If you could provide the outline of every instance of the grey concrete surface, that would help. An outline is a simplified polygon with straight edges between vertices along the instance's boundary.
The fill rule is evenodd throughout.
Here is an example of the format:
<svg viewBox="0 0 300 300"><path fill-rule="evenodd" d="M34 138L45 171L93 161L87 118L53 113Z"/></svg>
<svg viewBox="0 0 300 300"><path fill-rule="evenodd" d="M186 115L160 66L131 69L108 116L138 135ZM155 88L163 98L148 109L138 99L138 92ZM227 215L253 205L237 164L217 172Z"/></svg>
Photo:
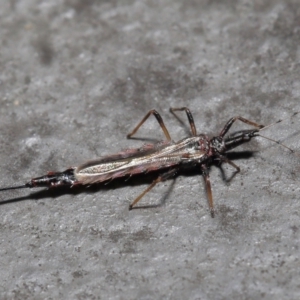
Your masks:
<svg viewBox="0 0 300 300"><path fill-rule="evenodd" d="M141 145L141 141L126 140L126 135L149 109L155 108L161 113L174 141L186 136L188 126L183 127L168 111L169 107L188 106L193 112L198 131L217 135L229 117L237 115L265 124L287 117L300 108L300 4L298 0L214 1L189 0L141 1L52 0L48 1L26 0L1 0L0 5L0 128L1 186L21 183L50 170L62 170L98 156ZM143 199L141 204L163 204L158 207L128 211L128 204L147 186L148 182L115 184L93 190L60 193L25 190L2 192L0 196L0 299L300 299L300 268L299 253L300 241L299 156L264 139L256 139L238 150L250 151L234 160L242 169L229 183L224 182L219 169L212 165L211 178L217 214L214 219L210 218L202 176L196 175L176 177L159 185ZM264 131L264 135L276 139L299 151L300 120L297 116ZM156 122L152 119L139 131L139 136L162 139L163 135ZM224 164L225 175L230 176L232 168ZM235 124L234 129L245 128L242 124Z"/></svg>

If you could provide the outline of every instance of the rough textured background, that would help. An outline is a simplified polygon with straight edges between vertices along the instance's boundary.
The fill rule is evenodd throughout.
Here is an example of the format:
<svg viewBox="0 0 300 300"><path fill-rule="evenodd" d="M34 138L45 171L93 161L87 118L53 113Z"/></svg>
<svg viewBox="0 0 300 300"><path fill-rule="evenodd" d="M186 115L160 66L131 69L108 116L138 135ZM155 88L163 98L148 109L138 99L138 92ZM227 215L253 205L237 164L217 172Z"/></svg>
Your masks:
<svg viewBox="0 0 300 300"><path fill-rule="evenodd" d="M231 116L238 115L266 124L288 116L300 109L300 0L211 1L181 0L122 0L117 1L75 0L11 0L0 2L0 128L1 186L22 183L32 177L42 175L49 170L59 170L117 150L142 144L142 142L126 140L125 136L150 108L155 108L161 112L173 138L177 141L188 132L168 111L170 106L188 106L194 114L198 131L216 135ZM181 176L159 185L143 199L142 205L164 203L158 207L128 211L128 205L146 186L147 182L111 185L97 189L65 193L18 191L1 193L0 221L0 299L290 299L300 299L300 271L299 250L300 244L299 157L266 140L258 139L239 149L253 151L251 158L244 155L234 161L243 169L229 184L223 181L219 168L211 167L211 177L217 212L216 219L210 219L202 176ZM293 148L299 149L299 116L265 131L265 135L282 141ZM138 136L164 138L155 120L149 120ZM224 164L224 171L229 177L233 169ZM245 127L237 123L235 129Z"/></svg>

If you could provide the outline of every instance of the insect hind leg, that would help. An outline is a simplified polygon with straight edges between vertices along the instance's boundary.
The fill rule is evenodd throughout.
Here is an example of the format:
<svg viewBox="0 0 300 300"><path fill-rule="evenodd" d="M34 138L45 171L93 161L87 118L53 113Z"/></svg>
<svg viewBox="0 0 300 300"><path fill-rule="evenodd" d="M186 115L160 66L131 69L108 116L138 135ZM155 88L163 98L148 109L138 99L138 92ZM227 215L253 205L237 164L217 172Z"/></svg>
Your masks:
<svg viewBox="0 0 300 300"><path fill-rule="evenodd" d="M135 199L129 206L129 210L132 210L135 205L141 200L143 196L147 193L158 183L166 180L173 176L177 173L178 169L179 168L174 168L161 175L148 186L139 196L135 198Z"/></svg>

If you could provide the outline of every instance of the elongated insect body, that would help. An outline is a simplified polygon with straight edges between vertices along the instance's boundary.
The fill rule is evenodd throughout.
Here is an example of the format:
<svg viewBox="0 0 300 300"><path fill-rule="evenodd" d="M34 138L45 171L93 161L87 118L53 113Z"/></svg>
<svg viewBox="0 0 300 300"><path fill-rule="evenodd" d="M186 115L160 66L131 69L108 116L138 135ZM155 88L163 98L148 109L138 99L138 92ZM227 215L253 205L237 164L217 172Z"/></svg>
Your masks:
<svg viewBox="0 0 300 300"><path fill-rule="evenodd" d="M264 129L270 126L264 126L240 117L231 118L225 125L219 135L211 138L203 134L197 134L196 129L192 115L188 108L183 107L181 108L171 108L170 110L175 116L175 111L185 111L190 125L192 136L183 139L177 142L172 141L169 133L159 113L155 110L150 110L142 120L127 137L129 138L136 133L142 124L147 120L150 115L154 115L163 131L166 137L166 140L156 144L147 144L139 148L129 149L116 154L89 161L77 167L70 168L62 172L50 172L46 175L39 177L33 178L28 182L23 185L1 188L0 191L25 188L44 187L48 188L61 186L88 185L104 182L118 178L156 171L160 171L163 173L129 205L129 209L133 208L143 196L153 188L158 183L174 176L182 166L188 166L199 169L199 173L203 175L205 183L211 216L214 217L214 207L209 174L208 170L211 162L215 160L229 164L239 172L240 168L227 158L224 154L230 150L242 144L249 142L252 138L260 136L279 144L293 152L293 150L282 144L269 138L263 136L259 133ZM225 136L233 123L238 120L255 128L251 129L238 131L226 137ZM281 119L274 124L281 122ZM299 113L297 111L293 116Z"/></svg>
<svg viewBox="0 0 300 300"><path fill-rule="evenodd" d="M131 154L123 158L121 153L116 155L119 159L110 160L110 157L105 157L101 159L88 162L74 169L74 173L76 180L82 184L92 184L130 175L140 174L190 163L199 163L206 159L206 153L209 148L207 144L206 146L207 150L201 145L206 143L207 140L202 137L195 137L186 138L176 143L172 142L166 142L156 145L152 151L147 150L147 154L143 153L143 149L134 149Z"/></svg>

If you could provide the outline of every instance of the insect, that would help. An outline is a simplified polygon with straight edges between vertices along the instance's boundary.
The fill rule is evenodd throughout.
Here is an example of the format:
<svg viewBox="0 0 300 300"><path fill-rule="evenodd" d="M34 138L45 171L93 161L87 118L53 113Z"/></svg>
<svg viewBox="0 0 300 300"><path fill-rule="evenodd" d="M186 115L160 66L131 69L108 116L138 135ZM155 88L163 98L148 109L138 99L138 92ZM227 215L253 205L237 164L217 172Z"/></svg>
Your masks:
<svg viewBox="0 0 300 300"><path fill-rule="evenodd" d="M88 186L94 184L108 181L118 178L162 170L161 175L155 180L138 196L134 200L129 207L130 211L140 200L147 193L158 183L166 180L174 176L180 169L185 166L198 169L203 176L205 184L210 212L214 218L215 212L210 179L209 172L209 166L214 161L221 163L227 163L236 169L236 174L241 169L233 162L226 157L226 152L240 145L248 142L255 137L262 137L279 144L292 152L293 150L277 141L261 135L260 132L264 129L282 121L280 120L267 126L262 125L239 116L231 118L224 126L219 135L211 138L204 134L197 134L196 128L192 114L186 106L180 108L170 108L170 112L177 116L175 111L185 111L190 125L191 135L177 142L173 141L159 113L155 110L150 110L126 138L131 138L148 118L152 115L156 118L165 136L166 140L155 144L147 144L139 148L129 149L116 154L102 157L87 162L77 167L73 167L61 172L49 172L44 176L33 178L28 182L22 185L1 188L0 191L16 189L43 187L52 188L60 186L67 186L72 187L78 185ZM252 129L242 130L236 132L230 135L226 135L233 124L237 120L253 127ZM296 112L291 116L294 116L300 112Z"/></svg>

